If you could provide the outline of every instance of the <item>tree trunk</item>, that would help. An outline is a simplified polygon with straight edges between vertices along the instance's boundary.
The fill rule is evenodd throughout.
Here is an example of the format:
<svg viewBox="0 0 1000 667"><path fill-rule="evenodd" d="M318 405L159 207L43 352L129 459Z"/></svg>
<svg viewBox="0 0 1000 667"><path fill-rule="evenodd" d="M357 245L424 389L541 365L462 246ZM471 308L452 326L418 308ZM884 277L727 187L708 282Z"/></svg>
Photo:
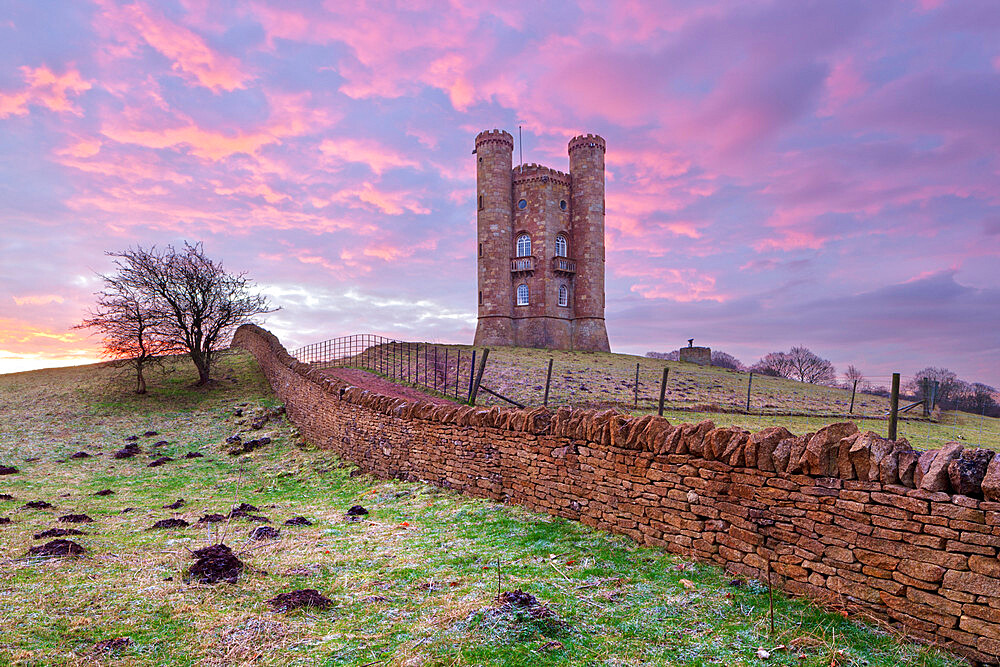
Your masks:
<svg viewBox="0 0 1000 667"><path fill-rule="evenodd" d="M199 374L199 379L195 386L203 386L209 383L210 379L210 367L208 358L200 353L192 353L191 356Z"/></svg>
<svg viewBox="0 0 1000 667"><path fill-rule="evenodd" d="M141 362L137 362L136 366L137 374L137 386L136 393L141 395L146 393L146 382L143 373L143 365Z"/></svg>

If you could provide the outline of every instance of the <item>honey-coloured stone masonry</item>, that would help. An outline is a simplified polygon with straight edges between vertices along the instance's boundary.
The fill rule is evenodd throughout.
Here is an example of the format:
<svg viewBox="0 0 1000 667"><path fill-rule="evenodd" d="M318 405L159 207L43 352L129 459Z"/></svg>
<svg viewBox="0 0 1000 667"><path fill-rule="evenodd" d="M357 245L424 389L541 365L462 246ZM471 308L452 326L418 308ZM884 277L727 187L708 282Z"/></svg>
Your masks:
<svg viewBox="0 0 1000 667"><path fill-rule="evenodd" d="M503 130L482 131L474 140L477 171L477 207L478 321L475 345L610 351L604 316L605 306L605 175L604 171L605 139L592 134L577 136L568 144L569 174L536 164L512 166L513 137Z"/></svg>
<svg viewBox="0 0 1000 667"><path fill-rule="evenodd" d="M789 592L875 614L921 640L941 644L975 662L997 665L1000 648L1000 457L955 443L935 452L916 452L903 440L892 442L847 423L833 424L815 433L796 437L780 426L753 432L706 423L674 425L657 416L630 417L613 411L482 408L389 398L349 386L293 359L272 333L248 324L237 331L232 344L252 352L291 419L312 443L331 449L376 476L421 481L574 520L726 568L730 572L771 582ZM955 483L966 493L953 493Z"/></svg>

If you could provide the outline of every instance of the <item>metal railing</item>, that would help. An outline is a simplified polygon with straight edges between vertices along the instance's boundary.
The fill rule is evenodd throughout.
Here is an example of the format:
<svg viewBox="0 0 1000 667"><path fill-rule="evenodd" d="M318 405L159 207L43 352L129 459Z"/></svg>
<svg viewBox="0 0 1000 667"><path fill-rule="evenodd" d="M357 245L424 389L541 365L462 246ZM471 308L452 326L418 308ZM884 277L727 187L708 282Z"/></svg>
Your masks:
<svg viewBox="0 0 1000 667"><path fill-rule="evenodd" d="M354 368L379 374L392 381L423 388L449 398L465 402L471 398L475 372L476 350L465 351L451 347L425 343L401 341L371 334L357 334L314 343L294 350L290 354L300 361L318 368Z"/></svg>

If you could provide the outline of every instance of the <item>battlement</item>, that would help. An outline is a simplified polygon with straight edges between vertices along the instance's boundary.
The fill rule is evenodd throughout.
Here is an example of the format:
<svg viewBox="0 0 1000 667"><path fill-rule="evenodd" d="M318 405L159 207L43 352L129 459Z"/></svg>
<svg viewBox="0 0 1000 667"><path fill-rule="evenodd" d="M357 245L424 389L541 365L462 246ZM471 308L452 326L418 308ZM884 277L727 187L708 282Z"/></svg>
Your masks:
<svg viewBox="0 0 1000 667"><path fill-rule="evenodd" d="M499 143L507 145L513 150L514 144L513 136L504 130L494 129L481 132L475 139L475 144L477 148L480 144L493 143Z"/></svg>
<svg viewBox="0 0 1000 667"><path fill-rule="evenodd" d="M585 135L580 135L571 139L568 145L568 152L572 153L576 148L591 147L598 147L602 152L606 152L606 143L604 138L595 134L587 134Z"/></svg>
<svg viewBox="0 0 1000 667"><path fill-rule="evenodd" d="M545 166L534 163L530 163L513 168L512 173L513 183L517 184L531 182L540 182L553 181L568 186L572 183L570 175Z"/></svg>

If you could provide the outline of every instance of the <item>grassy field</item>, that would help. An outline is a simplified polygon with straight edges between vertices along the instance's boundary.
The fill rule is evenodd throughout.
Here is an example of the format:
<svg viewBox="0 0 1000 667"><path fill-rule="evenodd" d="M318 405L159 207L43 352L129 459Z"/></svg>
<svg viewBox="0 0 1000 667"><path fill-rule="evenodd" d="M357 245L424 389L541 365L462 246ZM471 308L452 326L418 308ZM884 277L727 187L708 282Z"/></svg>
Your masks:
<svg viewBox="0 0 1000 667"><path fill-rule="evenodd" d="M664 366L669 369L665 395L665 416L673 422L695 422L708 418L721 426L738 425L753 430L776 425L784 426L797 435L814 431L835 421L854 420L859 428L887 435L889 400L885 397L857 392L852 409L850 390L777 378L739 373L725 369L678 362L669 362L624 354L497 347L491 348L481 385L528 406L542 405L548 362L554 360L548 404L553 407L564 405L599 408L615 407L638 415L657 411ZM447 378L447 395L461 401L467 398L473 347L456 345L435 345L437 361L413 353L412 349L381 346L356 357L360 365L382 371L387 377L433 378L437 368L437 386L443 387ZM933 420L919 418L919 408L912 413L901 415L896 435L907 438L916 448L929 449L957 440L967 445L1000 449L1000 420L949 410ZM508 402L481 391L476 404L510 406ZM746 410L749 383L750 411ZM638 364L638 389L636 393L636 368ZM483 349L476 348L479 360Z"/></svg>
<svg viewBox="0 0 1000 667"><path fill-rule="evenodd" d="M254 362L246 355L225 355L220 361L220 385L209 390L188 388L194 377L187 365L151 383L151 394L139 398L109 384L105 365L0 375L0 464L18 466L20 473L1 477L0 517L11 519L0 531L0 664L313 665L781 665L958 666L961 661L775 593L775 635L768 629L768 594L759 583L734 581L718 568L698 564L572 523L418 484L380 481L354 474L355 468L303 442L283 418L269 420L253 437L270 436L272 443L240 458L226 455L224 441L276 403ZM221 535L248 567L235 584L206 585L184 581L192 550L216 542ZM37 532L72 525L88 534L71 538L88 550L82 558L25 558ZM223 513L240 501L251 503L281 531L278 540L255 542L246 537L256 523L242 519L202 528L194 522L205 513ZM331 608L275 612L264 603L273 595L313 587L333 600ZM551 611L549 616L496 607L499 561L500 588L530 592ZM157 431L138 440L144 453L126 461L109 457L130 436ZM132 644L112 652L94 653L95 642L128 636ZM178 517L195 524L188 528L149 530L155 520ZM345 521L345 510L360 503L371 512L361 522ZM56 518L71 513L90 515L94 523L64 524ZM284 526L284 519L307 516L312 526ZM52 502L52 509L24 509L34 499ZM154 455L176 459L158 467L147 467ZM102 455L79 459L67 458L80 450ZM162 508L180 498L186 502L179 510ZM191 450L205 457L182 459Z"/></svg>

